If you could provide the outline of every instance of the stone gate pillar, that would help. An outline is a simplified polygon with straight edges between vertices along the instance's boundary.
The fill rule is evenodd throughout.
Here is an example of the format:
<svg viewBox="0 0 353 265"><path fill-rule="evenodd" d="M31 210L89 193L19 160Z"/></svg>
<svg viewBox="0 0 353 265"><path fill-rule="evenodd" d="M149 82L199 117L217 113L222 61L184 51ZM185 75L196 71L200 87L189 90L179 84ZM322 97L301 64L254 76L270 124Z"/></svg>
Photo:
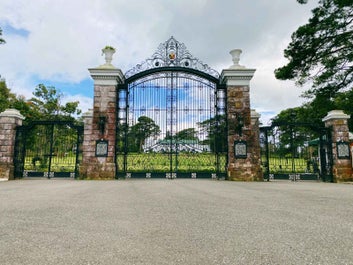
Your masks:
<svg viewBox="0 0 353 265"><path fill-rule="evenodd" d="M80 169L80 178L95 179L114 179L116 175L115 152L117 100L117 85L124 82L124 76L121 70L115 67L111 64L112 54L108 54L109 51L114 53L115 49L109 48L107 52L106 48L102 50L106 57L106 63L96 68L88 69L94 81L94 101L93 110L85 114L84 119L83 157Z"/></svg>
<svg viewBox="0 0 353 265"><path fill-rule="evenodd" d="M0 114L0 179L4 179L8 180L14 178L14 154L16 135L16 127L22 125L23 117L18 110L14 109L8 109L1 113Z"/></svg>
<svg viewBox="0 0 353 265"><path fill-rule="evenodd" d="M352 181L353 179L352 162L351 162L349 146L349 135L348 120L351 116L346 114L341 110L332 110L322 120L327 128L331 128L331 134L333 161L333 166L332 164L333 172L333 181L336 182Z"/></svg>
<svg viewBox="0 0 353 265"><path fill-rule="evenodd" d="M250 105L250 81L255 73L256 69L249 69L239 64L240 55L242 51L238 48L230 52L233 58L233 65L228 68L223 70L221 74L220 82L226 85L227 97L227 110L228 132L228 156L227 175L229 180L255 181L263 179L261 167L259 136L259 131L258 116L254 114L252 120Z"/></svg>

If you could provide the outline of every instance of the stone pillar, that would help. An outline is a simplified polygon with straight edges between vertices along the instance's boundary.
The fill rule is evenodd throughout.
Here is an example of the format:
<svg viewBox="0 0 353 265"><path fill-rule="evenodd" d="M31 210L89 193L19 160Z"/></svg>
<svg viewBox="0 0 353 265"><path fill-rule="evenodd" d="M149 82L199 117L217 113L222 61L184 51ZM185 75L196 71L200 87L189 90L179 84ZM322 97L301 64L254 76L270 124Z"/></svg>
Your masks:
<svg viewBox="0 0 353 265"><path fill-rule="evenodd" d="M332 164L333 172L333 181L336 182L353 181L352 170L352 166L350 157L349 144L349 135L348 120L351 116L346 114L341 110L332 110L322 120L327 128L331 128L331 134L333 161L333 166Z"/></svg>
<svg viewBox="0 0 353 265"><path fill-rule="evenodd" d="M24 118L17 109L8 109L1 113L0 114L0 179L10 180L14 178L14 155L16 135L16 127L22 125Z"/></svg>
<svg viewBox="0 0 353 265"><path fill-rule="evenodd" d="M111 53L108 59L106 49L102 49L106 56L106 63L96 68L88 69L94 81L94 101L93 110L84 115L84 127L83 154L82 163L80 167L80 178L93 179L114 179L116 176L115 151L116 134L117 92L117 86L124 82L124 76L120 69L114 67L111 63Z"/></svg>
<svg viewBox="0 0 353 265"><path fill-rule="evenodd" d="M252 120L250 105L250 81L255 73L256 69L249 69L239 64L240 55L242 51L238 48L230 52L233 58L233 65L222 71L220 80L221 84L225 84L227 93L227 110L228 132L228 156L227 175L229 180L255 181L263 179L261 168L259 140L259 127L258 120L259 116L254 114Z"/></svg>

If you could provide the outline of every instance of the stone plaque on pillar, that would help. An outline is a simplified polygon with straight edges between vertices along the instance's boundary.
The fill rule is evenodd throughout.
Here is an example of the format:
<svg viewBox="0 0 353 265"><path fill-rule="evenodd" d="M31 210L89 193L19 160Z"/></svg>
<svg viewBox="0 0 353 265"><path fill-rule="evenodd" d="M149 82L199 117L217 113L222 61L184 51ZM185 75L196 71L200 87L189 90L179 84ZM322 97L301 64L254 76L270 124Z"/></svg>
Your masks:
<svg viewBox="0 0 353 265"><path fill-rule="evenodd" d="M108 141L104 140L97 140L96 143L96 157L107 157L108 155Z"/></svg>
<svg viewBox="0 0 353 265"><path fill-rule="evenodd" d="M242 159L247 158L247 145L246 141L235 141L234 144L234 154L235 158Z"/></svg>
<svg viewBox="0 0 353 265"><path fill-rule="evenodd" d="M340 159L349 159L350 157L349 143L345 142L339 142L335 145L337 145L337 158Z"/></svg>

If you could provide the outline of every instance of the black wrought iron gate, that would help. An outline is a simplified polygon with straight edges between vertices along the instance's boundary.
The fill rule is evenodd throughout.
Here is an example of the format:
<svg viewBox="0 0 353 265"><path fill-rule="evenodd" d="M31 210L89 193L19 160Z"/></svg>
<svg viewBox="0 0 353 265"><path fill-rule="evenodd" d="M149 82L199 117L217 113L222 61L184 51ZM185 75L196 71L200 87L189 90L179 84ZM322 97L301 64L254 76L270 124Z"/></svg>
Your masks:
<svg viewBox="0 0 353 265"><path fill-rule="evenodd" d="M264 179L270 180L281 179L285 179L294 181L299 180L313 180L332 181L332 146L329 128L325 128L314 124L294 123L279 123L260 128L260 139L262 164L264 173Z"/></svg>
<svg viewBox="0 0 353 265"><path fill-rule="evenodd" d="M70 122L62 121L37 121L25 126L17 127L14 162L15 167L14 178L31 177L76 177L78 172L78 165L81 158L81 147L83 135L83 126L77 126Z"/></svg>
<svg viewBox="0 0 353 265"><path fill-rule="evenodd" d="M141 177L146 178L157 177L178 178L182 177L197 178L203 177L210 178L216 178L224 175L225 171L227 148L225 110L225 90L219 85L217 73L193 57L186 49L184 45L178 42L172 37L166 43L162 44L152 58L126 73L126 84L119 87L118 99L117 152L116 158L118 177Z"/></svg>

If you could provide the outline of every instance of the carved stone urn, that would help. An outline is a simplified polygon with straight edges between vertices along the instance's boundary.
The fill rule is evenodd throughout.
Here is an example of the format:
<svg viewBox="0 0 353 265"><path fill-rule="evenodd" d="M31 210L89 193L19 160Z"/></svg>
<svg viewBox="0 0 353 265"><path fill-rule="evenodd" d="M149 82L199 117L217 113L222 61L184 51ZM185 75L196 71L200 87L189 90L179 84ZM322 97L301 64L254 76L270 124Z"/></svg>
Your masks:
<svg viewBox="0 0 353 265"><path fill-rule="evenodd" d="M102 53L103 53L105 57L106 65L111 65L113 55L116 51L115 48L114 48L110 46L106 46L102 49Z"/></svg>

